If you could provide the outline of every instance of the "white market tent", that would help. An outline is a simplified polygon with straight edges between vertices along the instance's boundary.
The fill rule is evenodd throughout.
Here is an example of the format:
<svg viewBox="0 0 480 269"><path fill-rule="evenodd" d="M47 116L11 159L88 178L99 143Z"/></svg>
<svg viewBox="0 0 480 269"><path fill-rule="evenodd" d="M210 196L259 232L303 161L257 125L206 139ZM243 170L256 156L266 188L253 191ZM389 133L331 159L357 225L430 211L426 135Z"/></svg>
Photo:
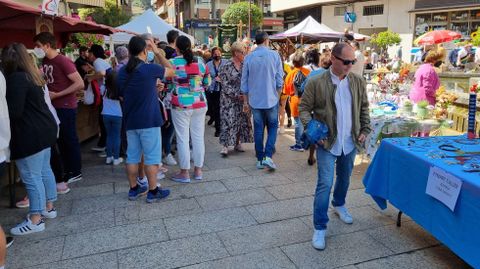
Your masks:
<svg viewBox="0 0 480 269"><path fill-rule="evenodd" d="M345 33L335 31L324 24L318 22L310 16L309 16L298 24L284 32L271 36L270 39L277 41L294 38L299 38L305 40L305 41L310 40L325 42L335 42L345 37ZM370 37L361 34L353 33L354 39L359 40L365 39Z"/></svg>
<svg viewBox="0 0 480 269"><path fill-rule="evenodd" d="M177 29L171 25L167 23L158 16L150 9L145 11L142 15L136 17L131 21L123 25L116 27L118 29L136 33L140 34L147 33L151 33L155 37L162 41L167 41L166 35L168 31L173 30L179 31L180 35L187 36L191 40L193 45L194 40L193 36L187 34ZM105 37L106 41L110 40L115 44L127 44L133 35L126 33L115 33L109 37Z"/></svg>

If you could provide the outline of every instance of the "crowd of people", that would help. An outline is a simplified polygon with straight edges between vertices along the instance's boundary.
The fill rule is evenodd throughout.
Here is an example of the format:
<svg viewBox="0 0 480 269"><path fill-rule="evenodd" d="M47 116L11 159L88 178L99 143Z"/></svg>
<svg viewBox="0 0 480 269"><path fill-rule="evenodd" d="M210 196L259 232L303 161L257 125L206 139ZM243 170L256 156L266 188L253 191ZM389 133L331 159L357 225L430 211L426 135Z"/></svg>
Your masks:
<svg viewBox="0 0 480 269"><path fill-rule="evenodd" d="M1 114L0 161L14 160L28 195L19 206L29 207L28 217L10 230L11 235L24 235L45 230L46 219L56 218L57 214L54 204L59 194L67 194L70 189L67 184L82 179L80 145L76 130L77 104L77 92L90 89L98 96L100 137L98 147L107 165L117 166L125 162L129 185L128 200L135 200L145 195L147 204L169 197L170 191L158 182L166 176L167 167L178 166L178 172L169 178L181 184L203 179L206 125L214 124L215 134L221 147L220 155L227 158L230 150L244 152L243 143L255 143L256 168L274 171L278 168L274 160L277 136L284 133L285 111L295 124L295 144L289 147L292 151L303 152L302 132L311 119L320 120L328 127L329 137L309 147L308 165L318 164L318 183L315 193L313 246L318 249L325 249L325 236L328 220L329 194L336 173L333 201L335 211L343 222L350 224L354 221L344 205L355 156L370 131L368 103L364 78L352 71L357 61L356 44L342 42L321 53L315 48L293 54L290 65L277 51L270 49L270 39L264 31L255 36L256 47L252 51L242 41L231 44L231 60L222 59L222 50L216 46L207 53L193 50L191 40L174 30L167 34L167 42L157 43L151 34L132 37L127 46L116 47L114 61L108 61L104 47L97 45L80 49L80 56L75 62L57 52L55 37L49 33L40 33L34 37L35 48L31 54L21 43L14 43L2 49L0 83L1 97L5 105L0 105Z"/></svg>

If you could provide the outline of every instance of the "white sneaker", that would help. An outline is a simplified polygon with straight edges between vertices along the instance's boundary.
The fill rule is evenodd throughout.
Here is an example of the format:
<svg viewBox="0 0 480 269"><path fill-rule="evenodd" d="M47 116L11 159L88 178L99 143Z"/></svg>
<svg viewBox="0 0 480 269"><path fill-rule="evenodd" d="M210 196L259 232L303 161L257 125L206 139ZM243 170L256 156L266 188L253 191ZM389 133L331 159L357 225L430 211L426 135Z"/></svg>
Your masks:
<svg viewBox="0 0 480 269"><path fill-rule="evenodd" d="M41 214L44 217L48 219L53 219L57 217L57 212L55 208L50 209L52 210L46 211L48 210L43 210Z"/></svg>
<svg viewBox="0 0 480 269"><path fill-rule="evenodd" d="M325 240L326 230L316 230L315 228L312 240L312 245L315 249L320 250L324 250L325 248Z"/></svg>
<svg viewBox="0 0 480 269"><path fill-rule="evenodd" d="M113 161L113 165L116 166L122 163L123 163L123 158L121 157L117 158L119 159L114 159Z"/></svg>
<svg viewBox="0 0 480 269"><path fill-rule="evenodd" d="M280 127L279 130L279 134L284 134L285 132L285 128L284 127Z"/></svg>
<svg viewBox="0 0 480 269"><path fill-rule="evenodd" d="M169 166L173 166L177 165L177 162L171 153L169 153L163 160L164 163Z"/></svg>
<svg viewBox="0 0 480 269"><path fill-rule="evenodd" d="M105 151L106 147L101 147L95 146L97 147L92 147L91 149L92 151L101 152Z"/></svg>
<svg viewBox="0 0 480 269"><path fill-rule="evenodd" d="M136 181L139 186L144 186L148 187L148 181L146 177L141 178L139 177L138 176Z"/></svg>
<svg viewBox="0 0 480 269"><path fill-rule="evenodd" d="M105 162L107 165L112 164L112 163L114 159L113 157L107 157Z"/></svg>
<svg viewBox="0 0 480 269"><path fill-rule="evenodd" d="M45 228L45 224L43 220L42 220L37 224L33 224L29 218L27 216L27 219L10 230L11 235L17 235L17 236L30 234L43 231Z"/></svg>
<svg viewBox="0 0 480 269"><path fill-rule="evenodd" d="M353 223L353 219L352 217L345 206L337 206L339 207L334 207L334 210L335 212L343 222L347 224L351 224Z"/></svg>
<svg viewBox="0 0 480 269"><path fill-rule="evenodd" d="M161 180L165 178L166 177L164 172L158 172L157 175L157 180Z"/></svg>

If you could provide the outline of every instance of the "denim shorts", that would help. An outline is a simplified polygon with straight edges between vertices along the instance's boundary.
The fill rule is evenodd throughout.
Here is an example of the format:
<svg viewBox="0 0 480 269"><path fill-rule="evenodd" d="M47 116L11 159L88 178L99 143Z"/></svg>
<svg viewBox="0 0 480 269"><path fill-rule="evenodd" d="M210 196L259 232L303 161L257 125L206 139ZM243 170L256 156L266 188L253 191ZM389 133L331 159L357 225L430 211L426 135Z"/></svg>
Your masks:
<svg viewBox="0 0 480 269"><path fill-rule="evenodd" d="M161 163L161 131L160 127L154 127L152 128L129 130L127 132L127 157L126 164L136 164L140 163L143 152L144 158L144 165L157 165Z"/></svg>

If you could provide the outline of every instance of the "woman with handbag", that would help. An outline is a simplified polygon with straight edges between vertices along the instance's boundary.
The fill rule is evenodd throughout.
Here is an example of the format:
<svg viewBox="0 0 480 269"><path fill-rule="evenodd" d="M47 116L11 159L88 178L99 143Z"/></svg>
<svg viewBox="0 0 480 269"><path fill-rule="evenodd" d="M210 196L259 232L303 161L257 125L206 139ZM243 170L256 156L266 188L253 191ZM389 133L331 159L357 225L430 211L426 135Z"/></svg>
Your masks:
<svg viewBox="0 0 480 269"><path fill-rule="evenodd" d="M45 83L38 70L34 65L24 45L19 43L14 43L3 49L1 57L3 69L6 75L7 89L6 96L10 118L11 138L10 145L11 159L15 160L21 178L25 185L30 203L29 214L25 220L9 231L14 235L24 235L42 231L46 228L43 218L54 218L58 215L53 204L57 199L57 194L55 178L50 165L51 146L55 144L57 136L57 124L45 101L42 87Z"/></svg>
<svg viewBox="0 0 480 269"><path fill-rule="evenodd" d="M231 61L227 62L219 72L220 82L222 86L222 90L220 94L220 118L221 122L220 127L220 143L223 147L220 154L226 157L228 154L228 147L232 145L237 152L244 152L241 143L253 143L253 137L251 121L251 113L248 109L248 107L244 107L244 97L241 92L240 88L242 69L242 64L246 53L246 49L244 43L238 42L234 42L231 47L232 56Z"/></svg>

